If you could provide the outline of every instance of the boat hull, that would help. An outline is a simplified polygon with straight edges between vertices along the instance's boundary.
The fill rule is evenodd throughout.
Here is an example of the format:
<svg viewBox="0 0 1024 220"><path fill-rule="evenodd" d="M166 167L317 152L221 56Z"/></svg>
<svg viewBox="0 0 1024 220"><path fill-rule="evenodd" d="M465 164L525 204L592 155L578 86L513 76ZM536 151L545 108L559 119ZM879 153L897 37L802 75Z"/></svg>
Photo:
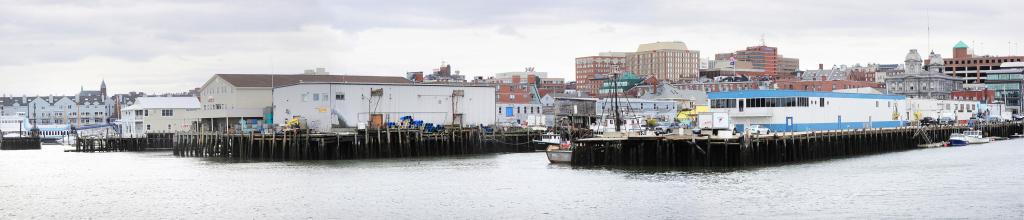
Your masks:
<svg viewBox="0 0 1024 220"><path fill-rule="evenodd" d="M969 144L970 143L966 140L960 139L950 139L949 141L949 145L952 146L965 146Z"/></svg>
<svg viewBox="0 0 1024 220"><path fill-rule="evenodd" d="M571 150L549 150L547 151L546 152L547 158L549 159L550 163L569 163L571 162L572 152Z"/></svg>

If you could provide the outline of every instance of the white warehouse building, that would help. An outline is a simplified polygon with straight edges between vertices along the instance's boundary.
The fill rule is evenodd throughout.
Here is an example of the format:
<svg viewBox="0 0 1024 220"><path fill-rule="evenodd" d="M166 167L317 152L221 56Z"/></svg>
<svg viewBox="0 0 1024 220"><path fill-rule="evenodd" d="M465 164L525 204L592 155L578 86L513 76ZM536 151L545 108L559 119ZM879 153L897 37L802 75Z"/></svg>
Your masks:
<svg viewBox="0 0 1024 220"><path fill-rule="evenodd" d="M818 92L787 90L744 90L740 91L716 92L709 93L711 112L728 112L737 129L741 130L748 125L759 125L767 128L772 131L807 131L870 128L896 127L905 125L907 118L905 114L907 105L906 97L894 95Z"/></svg>
<svg viewBox="0 0 1024 220"><path fill-rule="evenodd" d="M296 84L275 88L273 92L274 116L281 122L294 117L300 117L305 119L310 129L327 132L335 128L355 128L361 123L368 123L371 119L371 114L381 114L384 122L398 122L402 116L410 116L414 119L433 124L491 125L495 123L495 88L491 86L462 86L434 84L376 83L312 82L300 82Z"/></svg>

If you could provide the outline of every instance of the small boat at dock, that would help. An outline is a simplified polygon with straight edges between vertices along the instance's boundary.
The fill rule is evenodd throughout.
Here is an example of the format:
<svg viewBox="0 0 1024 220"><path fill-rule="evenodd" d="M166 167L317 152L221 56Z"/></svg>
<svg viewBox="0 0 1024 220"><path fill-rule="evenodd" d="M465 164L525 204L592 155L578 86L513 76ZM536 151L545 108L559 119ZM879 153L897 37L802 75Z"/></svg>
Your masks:
<svg viewBox="0 0 1024 220"><path fill-rule="evenodd" d="M988 143L991 141L990 138L984 137L982 131L978 130L971 130L963 132L963 135L966 136L969 144L979 144Z"/></svg>
<svg viewBox="0 0 1024 220"><path fill-rule="evenodd" d="M550 163L570 163L572 156L571 144L567 142L565 142L555 145L549 145L546 151L547 158L548 158Z"/></svg>
<svg viewBox="0 0 1024 220"><path fill-rule="evenodd" d="M952 134L951 134L948 142L950 147L951 146L965 146L969 144L969 141L965 134L959 133L954 133Z"/></svg>
<svg viewBox="0 0 1024 220"><path fill-rule="evenodd" d="M548 146L555 145L559 145L563 142L561 136L555 133L553 133L549 132L542 135L540 140L533 141L537 146L536 150L547 150Z"/></svg>
<svg viewBox="0 0 1024 220"><path fill-rule="evenodd" d="M961 133L955 133L951 134L949 141L949 146L965 146L971 144L980 144L992 142L990 138L984 137L982 131L978 130L969 130Z"/></svg>

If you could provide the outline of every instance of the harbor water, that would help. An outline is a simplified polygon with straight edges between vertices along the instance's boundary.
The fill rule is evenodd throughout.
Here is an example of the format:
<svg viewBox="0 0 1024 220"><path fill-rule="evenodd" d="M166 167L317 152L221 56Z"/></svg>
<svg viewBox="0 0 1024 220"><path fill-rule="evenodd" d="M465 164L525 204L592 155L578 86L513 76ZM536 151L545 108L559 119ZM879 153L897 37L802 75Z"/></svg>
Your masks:
<svg viewBox="0 0 1024 220"><path fill-rule="evenodd" d="M62 146L44 146L42 150L0 151L0 219L72 219L87 218L116 219L294 219L298 218L425 219L613 219L765 218L790 219L857 218L975 218L1024 219L1024 138L965 147L921 149L891 153L776 166L721 169L664 169L609 167L580 168L548 164L544 153L517 153L433 158L242 163L212 159L175 157L169 152L65 153Z"/></svg>

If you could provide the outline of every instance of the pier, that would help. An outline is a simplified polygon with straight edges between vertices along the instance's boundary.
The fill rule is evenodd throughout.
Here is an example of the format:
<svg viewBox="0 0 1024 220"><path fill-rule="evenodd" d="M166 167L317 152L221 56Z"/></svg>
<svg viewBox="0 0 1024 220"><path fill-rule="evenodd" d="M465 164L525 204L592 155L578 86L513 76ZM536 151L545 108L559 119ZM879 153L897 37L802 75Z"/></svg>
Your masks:
<svg viewBox="0 0 1024 220"><path fill-rule="evenodd" d="M766 135L726 138L687 136L680 135L658 137L594 138L578 140L573 147L572 166L655 166L678 167L733 167L767 165L820 160L916 149L923 145L937 143L947 140L950 134L967 130L968 126L931 126L921 127L908 127L783 133ZM1024 127L1021 122L987 124L975 127L987 136L1008 137L1021 132Z"/></svg>
<svg viewBox="0 0 1024 220"><path fill-rule="evenodd" d="M150 133L143 137L92 137L82 136L76 137L73 150L65 150L65 152L128 152L154 150L169 150L172 146L175 134L171 133Z"/></svg>
<svg viewBox="0 0 1024 220"><path fill-rule="evenodd" d="M534 140L540 139L540 132L525 130L487 132L480 128L451 128L436 132L427 132L416 129L370 129L347 133L319 134L286 133L282 134L228 134L196 132L175 134L172 149L174 155L184 157L217 157L241 160L274 161L299 160L324 160L445 156L490 153L523 152L533 151Z"/></svg>
<svg viewBox="0 0 1024 220"><path fill-rule="evenodd" d="M0 137L0 150L36 150L41 149L41 141L39 137Z"/></svg>

